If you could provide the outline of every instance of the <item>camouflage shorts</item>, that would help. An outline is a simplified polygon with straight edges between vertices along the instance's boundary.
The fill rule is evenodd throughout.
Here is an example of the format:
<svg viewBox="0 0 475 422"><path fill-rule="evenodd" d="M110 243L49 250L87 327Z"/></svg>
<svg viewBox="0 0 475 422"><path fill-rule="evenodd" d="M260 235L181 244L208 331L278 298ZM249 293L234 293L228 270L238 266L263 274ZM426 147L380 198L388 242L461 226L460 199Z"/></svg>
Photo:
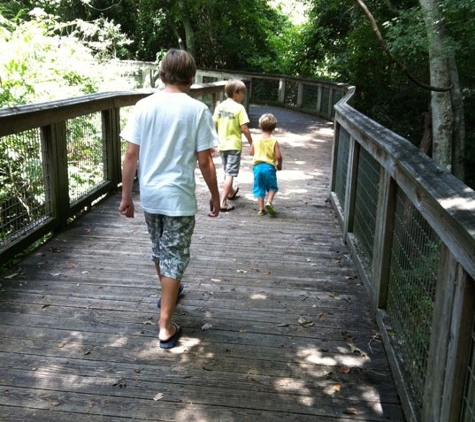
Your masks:
<svg viewBox="0 0 475 422"><path fill-rule="evenodd" d="M152 260L159 265L161 275L174 279L181 280L185 270L190 260L190 250L191 240L195 224L195 216L177 217L171 217L163 215L144 212L148 230L152 243Z"/></svg>

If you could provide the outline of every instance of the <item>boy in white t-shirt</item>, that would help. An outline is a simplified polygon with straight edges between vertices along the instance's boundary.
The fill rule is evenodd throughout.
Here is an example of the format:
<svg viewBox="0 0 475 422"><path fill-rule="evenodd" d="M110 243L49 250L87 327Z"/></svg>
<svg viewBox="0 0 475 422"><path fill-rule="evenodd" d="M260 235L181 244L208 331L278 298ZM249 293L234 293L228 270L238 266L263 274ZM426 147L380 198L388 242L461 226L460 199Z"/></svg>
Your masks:
<svg viewBox="0 0 475 422"><path fill-rule="evenodd" d="M152 243L152 255L161 285L162 295L159 301L160 312L159 325L159 346L168 350L176 345L181 329L172 319L178 297L182 289L181 280L190 258L190 245L195 223L197 204L195 193L195 170L197 163L211 194L211 218L219 214L220 204L216 173L211 153L217 142L217 136L211 114L206 105L188 95L196 72L196 65L192 56L186 51L171 49L161 62L159 75L165 85L164 89L137 102L132 115L120 136L127 141L127 150L124 158L122 180L122 199L118 211L129 218L134 218L134 205L132 197L132 187L137 167L140 186L141 203Z"/></svg>

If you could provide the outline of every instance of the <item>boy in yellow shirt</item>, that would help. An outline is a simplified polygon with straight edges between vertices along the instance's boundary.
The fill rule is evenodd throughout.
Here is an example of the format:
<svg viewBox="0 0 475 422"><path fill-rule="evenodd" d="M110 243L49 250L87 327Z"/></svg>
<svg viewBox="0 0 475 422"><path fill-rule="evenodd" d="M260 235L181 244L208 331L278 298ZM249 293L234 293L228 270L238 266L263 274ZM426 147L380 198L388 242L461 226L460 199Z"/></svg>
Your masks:
<svg viewBox="0 0 475 422"><path fill-rule="evenodd" d="M242 80L232 79L227 82L225 88L225 92L227 99L218 105L215 110L213 117L216 127L219 139L219 151L221 156L225 178L221 200L220 211L224 212L233 210L235 206L228 204L228 201L236 198L239 188L233 189L233 179L239 175L242 147L242 133L252 146L252 137L248 127L249 122L249 118L245 109L242 103L245 97L246 87Z"/></svg>
<svg viewBox="0 0 475 422"><path fill-rule="evenodd" d="M259 210L257 215L261 216L265 215L267 211L271 216L275 216L277 213L273 205L273 199L278 190L276 170L282 170L282 156L278 142L271 136L276 127L277 121L274 115L267 113L260 117L259 122L259 126L262 132L262 136L251 145L250 153L253 157L253 171L254 177L253 194L257 197ZM264 203L267 192L268 196L265 208Z"/></svg>

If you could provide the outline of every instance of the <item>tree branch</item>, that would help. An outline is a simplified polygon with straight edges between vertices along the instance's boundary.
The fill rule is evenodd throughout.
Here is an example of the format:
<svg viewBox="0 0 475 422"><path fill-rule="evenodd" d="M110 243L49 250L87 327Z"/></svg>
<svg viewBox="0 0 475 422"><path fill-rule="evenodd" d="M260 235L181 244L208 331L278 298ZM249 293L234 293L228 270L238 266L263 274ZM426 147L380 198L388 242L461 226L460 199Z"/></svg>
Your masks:
<svg viewBox="0 0 475 422"><path fill-rule="evenodd" d="M368 18L373 29L383 49L389 57L402 71L409 79L419 86L425 89L433 91L442 92L450 91L453 86L447 87L435 87L424 83L420 81L413 76L408 68L398 59L394 56L385 42L380 32L377 24L373 16L367 7L363 0L355 0L361 7Z"/></svg>

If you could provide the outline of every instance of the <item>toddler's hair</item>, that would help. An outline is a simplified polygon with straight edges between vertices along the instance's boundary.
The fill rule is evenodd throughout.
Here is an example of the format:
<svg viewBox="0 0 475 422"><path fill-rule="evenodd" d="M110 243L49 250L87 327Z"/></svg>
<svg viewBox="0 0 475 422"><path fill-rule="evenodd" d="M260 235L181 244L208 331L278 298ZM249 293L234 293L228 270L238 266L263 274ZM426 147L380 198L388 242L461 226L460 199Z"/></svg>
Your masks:
<svg viewBox="0 0 475 422"><path fill-rule="evenodd" d="M196 73L196 64L194 59L191 54L183 50L174 49L170 49L160 63L159 75L161 79L165 84L178 85L189 85L192 81Z"/></svg>
<svg viewBox="0 0 475 422"><path fill-rule="evenodd" d="M238 79L232 79L228 80L225 86L225 91L226 97L231 98L233 97L234 93L245 92L246 90L246 86L243 81L242 81Z"/></svg>
<svg viewBox="0 0 475 422"><path fill-rule="evenodd" d="M277 120L274 115L270 113L267 113L262 115L259 119L259 126L263 132L273 132L275 129L277 124Z"/></svg>

